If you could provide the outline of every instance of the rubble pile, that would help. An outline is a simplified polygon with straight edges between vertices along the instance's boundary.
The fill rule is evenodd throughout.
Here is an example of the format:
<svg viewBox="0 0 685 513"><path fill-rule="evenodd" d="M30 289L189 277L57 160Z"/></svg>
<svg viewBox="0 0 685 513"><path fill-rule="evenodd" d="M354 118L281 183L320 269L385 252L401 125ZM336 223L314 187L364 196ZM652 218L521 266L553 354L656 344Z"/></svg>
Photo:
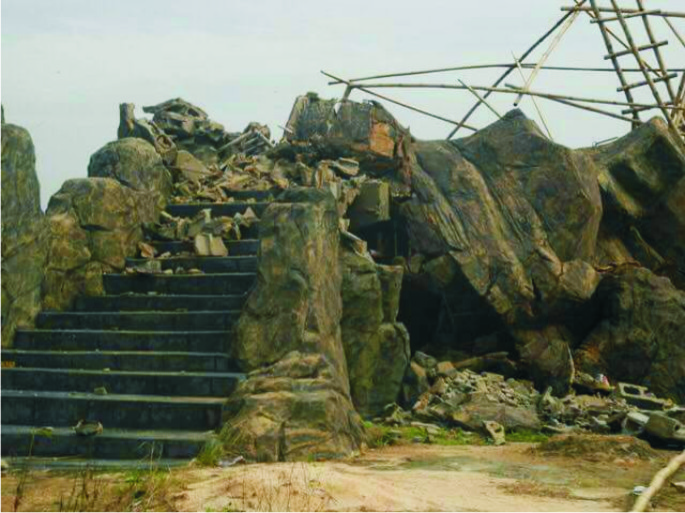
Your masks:
<svg viewBox="0 0 685 513"><path fill-rule="evenodd" d="M457 370L461 362L440 361L421 352L416 352L405 380L403 408L397 404L388 404L383 415L374 421L391 426L429 425L447 428L460 428L481 433L494 439L502 438L502 431L538 431L548 434L625 434L643 437L658 444L673 446L685 446L685 426L678 420L685 418L685 408L674 406L673 401L656 398L643 387L621 383L614 387L607 384L603 376L598 377L594 395L585 393L571 393L561 398L553 396L551 386L543 394L536 390L532 382L524 379L506 378L502 375L490 372L475 372L468 368ZM588 390L589 384L586 377L578 390Z"/></svg>

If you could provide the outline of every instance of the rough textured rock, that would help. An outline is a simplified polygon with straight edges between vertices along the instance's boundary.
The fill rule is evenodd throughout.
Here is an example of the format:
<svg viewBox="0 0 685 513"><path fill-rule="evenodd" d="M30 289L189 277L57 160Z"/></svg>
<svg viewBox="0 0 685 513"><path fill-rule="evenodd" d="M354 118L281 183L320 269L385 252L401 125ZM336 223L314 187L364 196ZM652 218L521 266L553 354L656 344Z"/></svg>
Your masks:
<svg viewBox="0 0 685 513"><path fill-rule="evenodd" d="M659 274L666 274L680 288L685 288L682 270L685 266L685 147L682 142L671 135L665 122L659 118L655 118L614 142L586 151L596 162L601 171L599 178L605 209L597 261L602 264L619 264L631 261L637 261Z"/></svg>
<svg viewBox="0 0 685 513"><path fill-rule="evenodd" d="M322 353L303 353L293 350L271 366L254 371L230 400L227 408L231 430L230 439L239 445L244 456L257 461L288 461L339 458L348 456L358 449L363 433L359 417L352 405L346 390L339 386L338 370Z"/></svg>
<svg viewBox="0 0 685 513"><path fill-rule="evenodd" d="M376 265L368 255L361 255L346 247L342 252L343 280L342 287L343 313L341 323L342 335L347 361L352 399L357 410L363 416L372 417L381 413L386 404L397 402L403 380L410 358L409 336L405 327L400 323L395 322L399 306L399 291L403 275L401 267Z"/></svg>
<svg viewBox="0 0 685 513"><path fill-rule="evenodd" d="M685 293L675 288L669 279L657 276L647 269L624 266L605 276L597 289L598 300L602 306L602 321L590 334L575 355L578 369L594 376L601 372L616 381L626 381L648 386L657 395L671 398L680 403L685 402Z"/></svg>
<svg viewBox="0 0 685 513"><path fill-rule="evenodd" d="M402 206L412 249L426 256L421 269L432 287L444 295L451 318L460 319L453 344L458 345L498 331L513 335L531 367L542 367L540 385L551 384L562 394L571 377L567 341L546 335L547 326L572 323L579 315L575 308L591 296L597 281L591 266L569 262L593 259L602 211L596 168L589 157L550 142L520 111L512 111L499 121L472 136L453 142L418 142L411 166L413 197ZM551 367L537 360L553 353L560 361ZM582 278L580 283L564 279L565 269L570 269ZM516 336L532 330L540 333L533 338Z"/></svg>
<svg viewBox="0 0 685 513"><path fill-rule="evenodd" d="M162 211L166 205L166 201L172 190L172 179L161 158L152 144L140 138L128 137L107 144L91 156L88 168L88 177L112 178L135 191L148 195L149 199L156 207L158 211Z"/></svg>
<svg viewBox="0 0 685 513"><path fill-rule="evenodd" d="M155 221L156 217L155 206L149 202L147 194L137 192L110 178L69 179L51 199L46 212L49 231L48 261L45 268L44 305L46 309L62 310L69 307L74 297L79 294L96 295L102 294L102 273L124 270L126 257L134 254L142 237L142 223Z"/></svg>
<svg viewBox="0 0 685 513"><path fill-rule="evenodd" d="M41 287L45 257L45 222L40 206L39 184L35 168L35 151L30 134L23 128L10 124L5 124L3 119L2 132L2 346L11 345L16 327L31 327L36 314L40 311Z"/></svg>
<svg viewBox="0 0 685 513"><path fill-rule="evenodd" d="M305 458L307 453L341 457L358 449L362 430L359 417L354 410L349 394L349 384L340 328L342 311L341 290L342 277L339 262L339 236L337 206L331 194L322 190L293 189L286 192L264 212L260 226L260 249L257 284L250 294L236 327L234 354L247 369L256 369L232 397L232 417L229 421L238 432L237 437L247 453L264 461ZM269 375L278 375L278 380L264 379Z"/></svg>
<svg viewBox="0 0 685 513"><path fill-rule="evenodd" d="M136 119L134 113L135 106L131 103L120 104L120 123L117 134L119 140L130 137L143 139L153 145L158 153L162 158L165 164L169 165L173 164L177 156L177 149L172 139L168 136L152 122L144 119Z"/></svg>
<svg viewBox="0 0 685 513"><path fill-rule="evenodd" d="M295 146L306 145L321 158L351 157L359 161L363 170L367 171L394 168L400 163L402 155L401 147L405 132L391 115L377 102L358 103L347 101L340 103L336 100L322 100L313 92L296 99L287 124L286 139Z"/></svg>

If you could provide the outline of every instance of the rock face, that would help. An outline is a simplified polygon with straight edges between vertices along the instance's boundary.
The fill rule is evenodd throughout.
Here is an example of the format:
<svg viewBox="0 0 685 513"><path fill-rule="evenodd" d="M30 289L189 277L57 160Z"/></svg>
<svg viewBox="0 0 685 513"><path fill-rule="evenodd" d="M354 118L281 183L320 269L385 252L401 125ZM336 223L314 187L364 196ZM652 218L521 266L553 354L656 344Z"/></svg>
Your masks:
<svg viewBox="0 0 685 513"><path fill-rule="evenodd" d="M74 297L79 294L102 295L102 273L124 269L126 257L134 254L142 237L142 223L156 220L155 205L149 201L149 195L135 191L110 178L68 179L50 201L46 213L50 236L47 263L45 267L44 309L62 310L69 307Z"/></svg>
<svg viewBox="0 0 685 513"><path fill-rule="evenodd" d="M40 309L41 287L45 257L46 234L44 218L40 205L39 184L35 168L35 152L30 134L24 128L3 122L2 128L2 347L10 345L17 327L31 327L34 319Z"/></svg>
<svg viewBox="0 0 685 513"><path fill-rule="evenodd" d="M153 145L142 139L134 137L128 137L107 144L91 156L88 168L88 177L112 178L139 193L143 193L149 196L150 200L156 207L158 211L162 211L166 205L166 199L171 192L172 184L172 179L161 158Z"/></svg>
<svg viewBox="0 0 685 513"><path fill-rule="evenodd" d="M669 397L680 403L685 402L685 292L676 289L668 278L656 276L647 269L625 266L605 276L597 290L598 299L602 307L602 320L583 343L576 355L579 370L594 375L602 372L615 380L646 384L656 395Z"/></svg>
<svg viewBox="0 0 685 513"><path fill-rule="evenodd" d="M311 457L341 457L359 449L362 431L359 415L355 412L349 394L349 384L340 328L342 311L341 290L342 278L339 263L339 239L337 206L331 194L322 190L290 189L265 211L260 226L260 248L257 287L251 292L237 325L234 352L248 370L255 369L230 399L231 423L245 455L264 461L295 460Z"/></svg>
<svg viewBox="0 0 685 513"><path fill-rule="evenodd" d="M605 209L605 215L602 221L602 235L597 258L602 265L636 261L660 274L666 274L680 289L685 286L682 271L685 265L685 146L671 135L667 126L660 118L655 118L622 138L587 152L597 163L601 171L599 178Z"/></svg>
<svg viewBox="0 0 685 513"><path fill-rule="evenodd" d="M400 266L384 266L375 264L369 256L359 254L346 247L342 252L343 279L342 288L343 310L341 325L349 375L351 394L355 407L360 414L366 417L373 417L381 413L386 405L397 401L410 358L409 334L403 324L396 322L403 271Z"/></svg>
<svg viewBox="0 0 685 513"><path fill-rule="evenodd" d="M403 205L411 247L426 257L419 272L429 285L443 294L449 319L459 319L454 328L454 347L497 332L513 338L540 386L550 384L561 394L567 389L573 373L569 347L573 336L563 327L579 316L574 307L591 297L597 282L593 268L576 260L592 260L602 213L596 166L587 156L552 143L519 111L512 111L501 120L470 137L454 142L418 142L412 165L412 199ZM563 279L569 269L573 274L573 279Z"/></svg>

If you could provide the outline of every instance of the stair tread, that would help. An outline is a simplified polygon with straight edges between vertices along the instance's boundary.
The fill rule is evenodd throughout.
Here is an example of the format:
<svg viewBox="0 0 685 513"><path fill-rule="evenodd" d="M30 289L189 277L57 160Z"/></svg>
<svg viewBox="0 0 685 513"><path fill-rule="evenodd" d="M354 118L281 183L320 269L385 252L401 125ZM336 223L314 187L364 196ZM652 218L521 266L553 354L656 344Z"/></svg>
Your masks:
<svg viewBox="0 0 685 513"><path fill-rule="evenodd" d="M158 316L166 316L175 317L181 315L235 315L240 314L241 310L198 310L176 311L154 310L121 311L98 311L94 312L90 311L43 311L38 315L49 316L70 316L93 317L106 315L113 316L126 316L147 315L154 314Z"/></svg>
<svg viewBox="0 0 685 513"><path fill-rule="evenodd" d="M56 332L61 334L76 333L78 334L91 333L95 335L116 333L119 334L131 334L157 336L168 334L168 335L209 334L230 334L231 330L162 330L158 331L152 330L110 330L82 329L25 329L21 330L17 330L17 333L54 333Z"/></svg>
<svg viewBox="0 0 685 513"><path fill-rule="evenodd" d="M226 398L195 396L169 396L153 395L131 394L108 394L102 395L89 392L38 391L30 390L0 390L0 397L17 398L27 397L28 398L34 398L49 399L57 401L62 400L79 400L99 402L129 402L153 404L178 404L182 405L187 404L213 406L218 406L222 405L226 402Z"/></svg>
<svg viewBox="0 0 685 513"><path fill-rule="evenodd" d="M43 350L21 349L2 349L2 355L38 354L48 356L65 354L77 356L95 354L106 356L138 356L142 357L157 356L175 356L219 358L229 359L229 356L224 353L214 352L198 352L176 351L135 351L89 350Z"/></svg>
<svg viewBox="0 0 685 513"><path fill-rule="evenodd" d="M73 368L54 368L32 367L15 367L11 368L5 368L2 372L38 372L54 374L62 374L92 376L106 375L111 376L134 377L143 376L166 377L175 377L180 376L192 378L200 377L198 378L244 378L245 374L234 372L213 372L183 371L138 371L116 370L77 369Z"/></svg>
<svg viewBox="0 0 685 513"><path fill-rule="evenodd" d="M132 274L110 273L104 273L103 276L110 277L121 277L131 279L143 277L149 277L169 279L194 279L206 277L214 279L220 277L252 277L256 276L256 272L225 272L223 273L213 273L191 274L168 274L164 273L144 274Z"/></svg>
<svg viewBox="0 0 685 513"><path fill-rule="evenodd" d="M116 428L105 428L102 433L96 436L100 439L106 438L117 439L128 439L144 441L149 440L179 440L208 441L216 436L213 430L198 431L186 430L147 430ZM3 435L31 435L41 427L23 425L1 424L0 429ZM52 427L52 432L51 436L60 436L79 437L71 427Z"/></svg>

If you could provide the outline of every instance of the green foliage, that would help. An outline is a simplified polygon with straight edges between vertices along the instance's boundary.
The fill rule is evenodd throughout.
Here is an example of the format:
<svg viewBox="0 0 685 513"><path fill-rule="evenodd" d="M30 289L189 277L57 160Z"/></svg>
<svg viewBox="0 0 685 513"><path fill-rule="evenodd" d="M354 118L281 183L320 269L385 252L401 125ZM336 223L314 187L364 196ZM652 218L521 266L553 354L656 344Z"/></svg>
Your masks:
<svg viewBox="0 0 685 513"><path fill-rule="evenodd" d="M377 448L392 445L399 445L413 443L417 443L418 439L422 443L429 443L439 445L453 446L458 445L482 445L486 442L476 434L466 432L458 428L450 429L441 428L436 434L429 434L425 428L413 426L401 426L395 427L377 424L367 421L364 425L366 432L366 437L367 445L371 448Z"/></svg>
<svg viewBox="0 0 685 513"><path fill-rule="evenodd" d="M212 439L205 444L196 458L197 463L203 466L217 466L219 462L224 456L226 451L225 452L224 446L220 440L216 439Z"/></svg>
<svg viewBox="0 0 685 513"><path fill-rule="evenodd" d="M540 443L548 441L550 437L547 435L536 431L526 430L519 430L506 433L506 440L509 442Z"/></svg>

